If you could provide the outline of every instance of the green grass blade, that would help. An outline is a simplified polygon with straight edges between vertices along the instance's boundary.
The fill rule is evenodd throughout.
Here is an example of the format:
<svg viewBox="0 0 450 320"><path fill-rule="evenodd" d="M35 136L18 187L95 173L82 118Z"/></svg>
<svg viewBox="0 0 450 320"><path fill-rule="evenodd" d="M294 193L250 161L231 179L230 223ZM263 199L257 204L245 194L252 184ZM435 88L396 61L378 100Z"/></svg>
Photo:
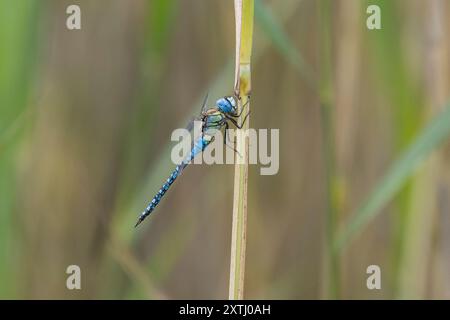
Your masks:
<svg viewBox="0 0 450 320"><path fill-rule="evenodd" d="M20 236L17 231L15 206L16 196L16 168L17 148L22 138L26 122L25 111L26 111L35 70L39 12L42 5L36 0L29 0L25 1L0 1L0 8L0 299L14 299L19 297L19 293L20 247Z"/></svg>
<svg viewBox="0 0 450 320"><path fill-rule="evenodd" d="M151 10L150 15L150 23L149 23L152 36L151 40L153 47L153 51L161 55L165 53L172 28L173 20L175 19L178 6L178 0L157 0L152 2Z"/></svg>
<svg viewBox="0 0 450 320"><path fill-rule="evenodd" d="M255 15L256 21L263 32L269 39L282 56L290 63L294 66L299 73L312 88L316 88L316 81L314 78L314 73L311 67L305 60L301 53L295 47L277 20L273 15L270 9L259 0L255 0Z"/></svg>
<svg viewBox="0 0 450 320"><path fill-rule="evenodd" d="M335 249L340 250L360 231L365 227L396 194L402 187L415 170L444 140L450 136L450 104L448 104L443 112L431 121L431 123L423 130L406 151L393 165L386 175L379 183L360 208L353 216L345 228L336 241Z"/></svg>

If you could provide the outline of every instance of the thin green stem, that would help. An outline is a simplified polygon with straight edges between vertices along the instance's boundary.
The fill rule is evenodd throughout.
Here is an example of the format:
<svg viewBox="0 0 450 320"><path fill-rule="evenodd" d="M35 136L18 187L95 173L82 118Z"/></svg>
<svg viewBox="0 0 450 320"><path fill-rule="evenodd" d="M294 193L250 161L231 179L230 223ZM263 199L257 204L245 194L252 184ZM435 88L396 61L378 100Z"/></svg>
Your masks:
<svg viewBox="0 0 450 320"><path fill-rule="evenodd" d="M335 169L333 133L333 104L331 56L330 29L331 9L329 0L321 0L319 8L319 19L321 26L321 55L323 64L321 72L320 91L321 123L323 142L323 151L325 172L326 202L326 257L325 261L326 290L326 297L336 299L339 297L339 273L339 257L337 252L333 248L333 243L337 229L338 212L334 199L335 173Z"/></svg>

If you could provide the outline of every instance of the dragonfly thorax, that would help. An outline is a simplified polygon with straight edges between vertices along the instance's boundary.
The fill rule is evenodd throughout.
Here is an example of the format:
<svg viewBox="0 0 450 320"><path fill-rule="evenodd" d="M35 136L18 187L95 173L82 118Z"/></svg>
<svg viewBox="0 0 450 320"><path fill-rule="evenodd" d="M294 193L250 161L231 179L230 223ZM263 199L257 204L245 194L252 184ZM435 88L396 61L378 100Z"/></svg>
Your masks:
<svg viewBox="0 0 450 320"><path fill-rule="evenodd" d="M226 118L225 117L223 113L215 108L210 108L204 112L202 119L203 125L203 132L211 135L215 133L215 131L219 130L224 126Z"/></svg>

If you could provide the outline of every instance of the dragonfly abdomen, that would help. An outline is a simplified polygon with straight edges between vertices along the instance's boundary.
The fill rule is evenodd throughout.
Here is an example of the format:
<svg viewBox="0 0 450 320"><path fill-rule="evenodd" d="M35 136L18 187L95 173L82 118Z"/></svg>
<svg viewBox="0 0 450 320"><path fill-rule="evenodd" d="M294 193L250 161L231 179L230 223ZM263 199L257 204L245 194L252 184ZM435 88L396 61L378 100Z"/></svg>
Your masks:
<svg viewBox="0 0 450 320"><path fill-rule="evenodd" d="M152 212L160 202L165 193L166 193L177 178L181 172L181 170L187 165L183 162L182 164L178 165L172 173L167 180L162 186L149 204L146 208L141 214L135 226L136 227L149 215L152 213Z"/></svg>
<svg viewBox="0 0 450 320"><path fill-rule="evenodd" d="M197 140L192 149L190 153L184 161L176 167L172 173L156 194L143 212L141 213L135 226L136 227L148 216L150 215L160 202L162 198L186 166L194 159L196 155L204 150L208 146L211 141L211 136L205 135Z"/></svg>

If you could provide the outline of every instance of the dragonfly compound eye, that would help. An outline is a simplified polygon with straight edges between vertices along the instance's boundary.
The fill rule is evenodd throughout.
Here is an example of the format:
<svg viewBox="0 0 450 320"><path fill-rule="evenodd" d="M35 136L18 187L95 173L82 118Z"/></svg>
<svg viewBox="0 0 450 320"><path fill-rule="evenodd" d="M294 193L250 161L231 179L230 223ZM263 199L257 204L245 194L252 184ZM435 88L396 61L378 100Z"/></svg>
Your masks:
<svg viewBox="0 0 450 320"><path fill-rule="evenodd" d="M218 108L221 112L228 113L232 112L234 108L235 103L234 98L230 97L226 97L218 100L217 100L216 104Z"/></svg>
<svg viewBox="0 0 450 320"><path fill-rule="evenodd" d="M237 107L236 106L236 102L234 97L233 96L229 96L225 98L229 101L233 108Z"/></svg>

